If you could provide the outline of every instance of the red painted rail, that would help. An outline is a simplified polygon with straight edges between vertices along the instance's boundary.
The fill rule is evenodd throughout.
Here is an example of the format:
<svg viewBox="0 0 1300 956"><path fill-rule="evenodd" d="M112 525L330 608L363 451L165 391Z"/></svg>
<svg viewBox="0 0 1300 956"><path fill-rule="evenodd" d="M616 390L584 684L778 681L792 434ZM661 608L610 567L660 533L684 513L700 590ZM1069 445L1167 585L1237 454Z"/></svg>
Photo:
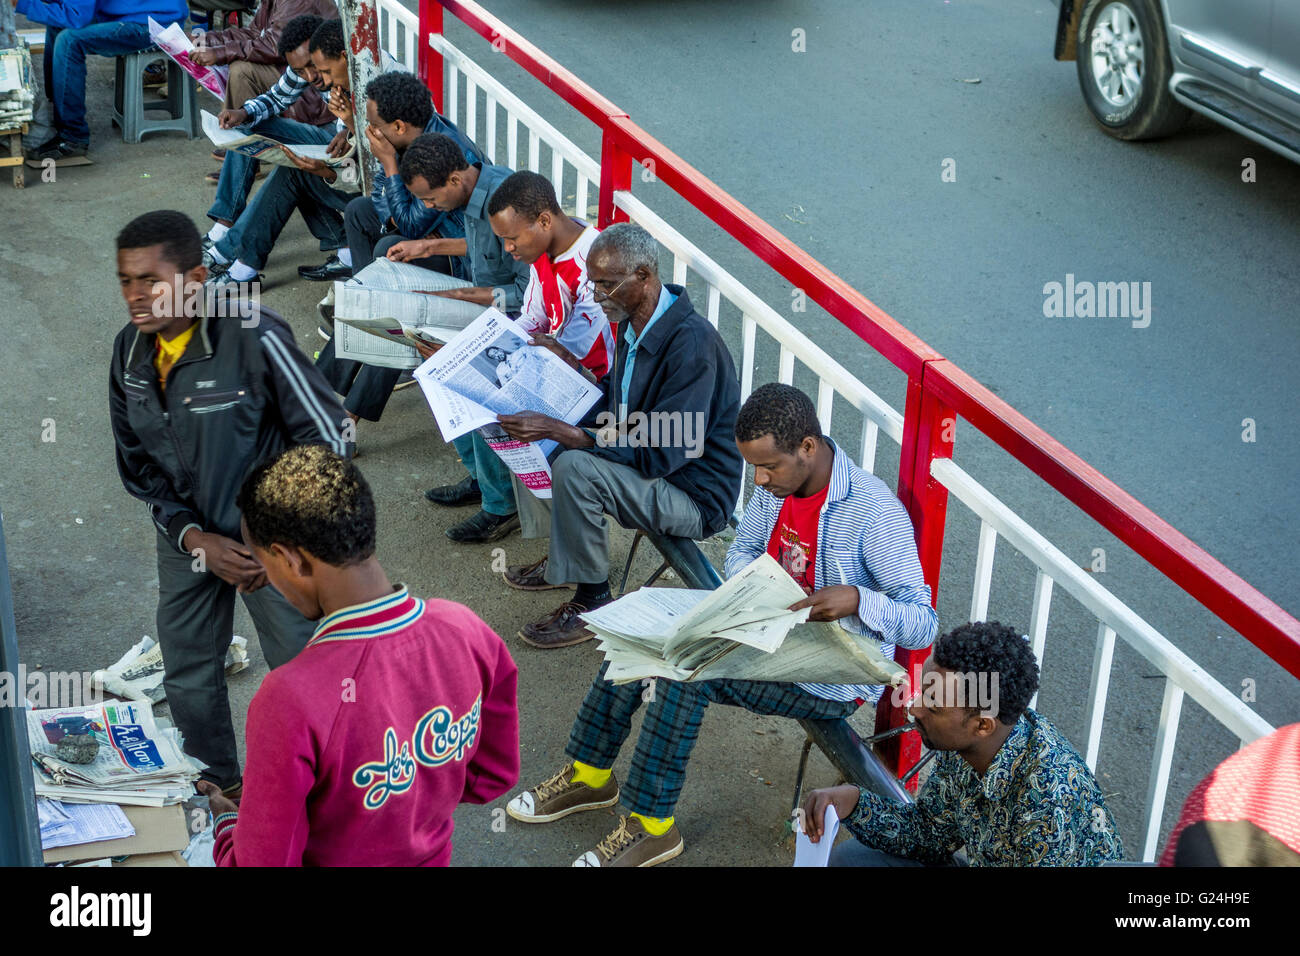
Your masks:
<svg viewBox="0 0 1300 956"><path fill-rule="evenodd" d="M947 359L632 121L625 112L476 3L465 0L420 0L420 73L443 106L443 58L427 46L428 34L441 34L446 9L602 130L599 225L627 218L612 204L614 191L630 189L633 164L652 159L657 177L904 372L908 379L898 493L913 519L922 566L936 603L948 491L930 475L930 461L951 456L956 419L966 420L1140 555L1200 603L1295 676L1300 677L1300 622L1106 477ZM920 743L909 734L895 755L900 771L918 759ZM904 715L881 700L878 729L902 723ZM908 652L900 662L910 669L919 668L925 652Z"/></svg>

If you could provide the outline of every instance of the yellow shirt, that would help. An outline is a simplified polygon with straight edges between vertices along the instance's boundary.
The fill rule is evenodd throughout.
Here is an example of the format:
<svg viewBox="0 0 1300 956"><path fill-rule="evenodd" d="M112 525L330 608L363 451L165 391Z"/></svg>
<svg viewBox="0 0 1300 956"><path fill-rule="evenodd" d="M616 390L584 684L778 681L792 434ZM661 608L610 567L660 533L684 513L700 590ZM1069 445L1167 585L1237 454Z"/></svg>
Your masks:
<svg viewBox="0 0 1300 956"><path fill-rule="evenodd" d="M167 375L170 369L183 354L198 325L197 321L183 332L179 334L169 341L165 340L161 335L156 336L157 351L155 356L154 363L158 372L160 387L165 390Z"/></svg>

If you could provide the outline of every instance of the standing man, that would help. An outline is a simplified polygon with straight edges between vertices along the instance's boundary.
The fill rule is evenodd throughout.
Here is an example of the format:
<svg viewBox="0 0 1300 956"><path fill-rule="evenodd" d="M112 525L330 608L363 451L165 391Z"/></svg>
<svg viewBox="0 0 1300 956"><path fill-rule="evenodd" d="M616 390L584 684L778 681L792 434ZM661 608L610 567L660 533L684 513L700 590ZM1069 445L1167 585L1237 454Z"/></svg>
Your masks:
<svg viewBox="0 0 1300 956"><path fill-rule="evenodd" d="M159 587L157 626L165 667L164 685L175 723L185 737L187 752L209 765L202 775L229 794L240 791L241 778L224 674L224 656L231 641L235 593L240 593L255 624L268 665L274 669L296 655L310 637L314 626L268 584L264 571L241 538L236 494L252 466L292 445L325 444L344 454L343 412L326 383L296 346L290 329L278 315L253 304L244 317L204 315L200 236L193 222L181 212L155 211L132 220L117 237L118 275L130 322L115 338L110 374L110 409L119 473L128 493L148 504L156 528Z"/></svg>
<svg viewBox="0 0 1300 956"><path fill-rule="evenodd" d="M51 138L33 151L29 158L40 161L54 160L56 166L86 164L90 133L86 117L86 60L89 55L112 57L147 49L152 46L147 23L151 17L164 26L184 22L190 14L184 0L16 0L17 13L46 26L43 69L45 94L52 104L54 133Z"/></svg>
<svg viewBox="0 0 1300 956"><path fill-rule="evenodd" d="M398 172L409 191L426 206L444 213L459 211L464 217L465 238L430 238L398 242L386 251L389 260L417 262L432 256L468 256L472 286L433 293L494 308L513 316L519 315L530 276L528 265L507 253L501 240L492 230L488 209L494 193L512 173L511 169L468 159L459 143L445 134L426 134L417 138L402 158ZM466 544L497 540L520 526L510 471L475 431L452 442L470 475L463 482L426 491L426 498L442 505L459 505L482 499L478 513L446 530L447 537Z"/></svg>

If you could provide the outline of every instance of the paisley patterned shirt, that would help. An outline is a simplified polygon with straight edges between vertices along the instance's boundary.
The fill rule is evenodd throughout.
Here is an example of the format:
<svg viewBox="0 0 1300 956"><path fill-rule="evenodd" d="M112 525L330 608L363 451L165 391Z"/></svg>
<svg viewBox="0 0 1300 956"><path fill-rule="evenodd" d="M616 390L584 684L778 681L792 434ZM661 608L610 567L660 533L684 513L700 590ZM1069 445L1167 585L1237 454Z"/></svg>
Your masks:
<svg viewBox="0 0 1300 956"><path fill-rule="evenodd" d="M935 759L935 767L915 804L897 805L863 789L846 826L862 843L879 850L928 864L944 864L964 844L971 866L1088 866L1123 859L1122 843L1093 776L1082 757L1048 720L1027 709L1013 728L982 778L955 752L941 752Z"/></svg>

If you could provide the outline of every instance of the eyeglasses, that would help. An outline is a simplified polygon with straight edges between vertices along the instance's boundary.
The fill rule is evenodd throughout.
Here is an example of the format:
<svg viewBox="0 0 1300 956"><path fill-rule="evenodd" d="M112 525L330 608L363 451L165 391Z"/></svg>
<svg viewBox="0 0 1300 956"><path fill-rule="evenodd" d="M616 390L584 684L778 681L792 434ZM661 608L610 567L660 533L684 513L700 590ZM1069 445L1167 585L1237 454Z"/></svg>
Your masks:
<svg viewBox="0 0 1300 956"><path fill-rule="evenodd" d="M591 294L593 299L597 301L610 298L630 279L634 277L635 273L628 275L614 287L611 291L606 292L598 286L605 284L603 279L599 282L589 279L583 283L583 289Z"/></svg>

